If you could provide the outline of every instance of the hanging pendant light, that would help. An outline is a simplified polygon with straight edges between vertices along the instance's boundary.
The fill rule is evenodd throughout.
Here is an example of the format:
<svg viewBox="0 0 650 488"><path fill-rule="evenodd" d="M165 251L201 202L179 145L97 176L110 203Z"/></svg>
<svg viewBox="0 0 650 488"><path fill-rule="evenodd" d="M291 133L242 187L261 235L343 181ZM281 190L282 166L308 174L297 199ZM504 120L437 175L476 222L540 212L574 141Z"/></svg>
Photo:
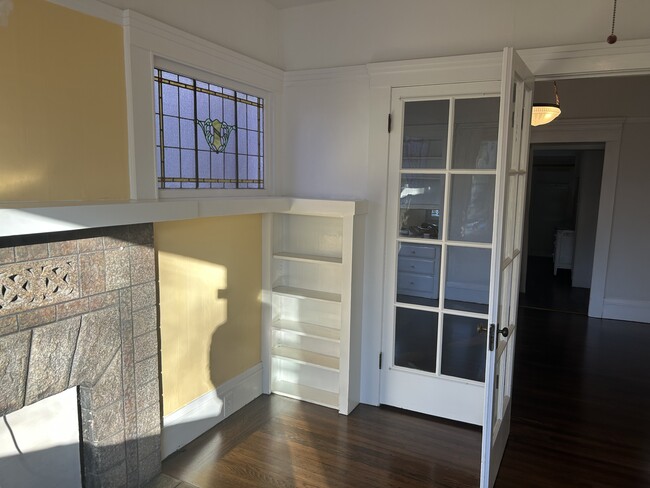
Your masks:
<svg viewBox="0 0 650 488"><path fill-rule="evenodd" d="M556 82L554 82L555 103L539 103L533 104L532 110L531 125L534 126L544 125L551 122L561 114L559 97Z"/></svg>

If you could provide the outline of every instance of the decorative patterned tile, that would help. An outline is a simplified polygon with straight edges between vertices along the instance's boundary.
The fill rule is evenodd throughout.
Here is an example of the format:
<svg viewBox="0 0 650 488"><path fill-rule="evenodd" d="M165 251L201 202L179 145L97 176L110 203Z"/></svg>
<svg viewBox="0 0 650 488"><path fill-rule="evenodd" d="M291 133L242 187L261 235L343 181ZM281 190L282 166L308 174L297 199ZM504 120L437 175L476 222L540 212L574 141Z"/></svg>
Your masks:
<svg viewBox="0 0 650 488"><path fill-rule="evenodd" d="M0 316L30 310L52 304L79 298L79 288L77 262L76 258L71 258L52 258L43 260L9 264L0 266Z"/></svg>

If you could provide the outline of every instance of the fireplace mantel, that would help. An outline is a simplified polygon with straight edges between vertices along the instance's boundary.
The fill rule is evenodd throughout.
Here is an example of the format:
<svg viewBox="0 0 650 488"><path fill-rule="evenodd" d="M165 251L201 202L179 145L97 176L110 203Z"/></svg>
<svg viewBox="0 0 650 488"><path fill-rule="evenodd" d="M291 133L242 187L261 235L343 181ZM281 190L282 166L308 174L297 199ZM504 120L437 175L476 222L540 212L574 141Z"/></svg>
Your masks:
<svg viewBox="0 0 650 488"><path fill-rule="evenodd" d="M282 212L303 208L310 213L319 213L319 208L326 214L344 214L367 213L366 201L331 201L284 197L222 197L216 198L124 201L118 202L10 202L0 203L0 237L34 234L145 223L191 219L195 218L259 213Z"/></svg>

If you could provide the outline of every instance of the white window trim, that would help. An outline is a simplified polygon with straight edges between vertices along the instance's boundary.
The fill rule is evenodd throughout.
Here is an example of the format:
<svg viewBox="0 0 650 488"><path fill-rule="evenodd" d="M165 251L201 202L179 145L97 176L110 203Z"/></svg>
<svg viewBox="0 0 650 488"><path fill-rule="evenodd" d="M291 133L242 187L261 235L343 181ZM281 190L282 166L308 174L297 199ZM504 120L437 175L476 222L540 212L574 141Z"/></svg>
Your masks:
<svg viewBox="0 0 650 488"><path fill-rule="evenodd" d="M276 149L274 133L279 121L277 106L283 84L283 72L275 68L127 9L124 13L125 75L126 73L129 156L130 196L132 200L151 200L173 198L196 198L226 196L273 196L273 178ZM168 68L173 71L202 79L207 75L221 85L265 98L264 134L264 189L181 189L159 190L157 180L154 111L153 79L154 67Z"/></svg>

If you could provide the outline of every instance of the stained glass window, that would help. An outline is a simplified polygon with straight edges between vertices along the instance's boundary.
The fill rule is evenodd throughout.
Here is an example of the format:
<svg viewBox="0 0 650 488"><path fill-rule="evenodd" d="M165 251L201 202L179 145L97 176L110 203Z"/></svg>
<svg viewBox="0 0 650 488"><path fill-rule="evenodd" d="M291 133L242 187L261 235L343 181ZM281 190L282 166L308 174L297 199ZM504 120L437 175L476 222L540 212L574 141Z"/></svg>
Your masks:
<svg viewBox="0 0 650 488"><path fill-rule="evenodd" d="M154 74L156 152L158 183L159 189L210 189L264 189L264 102L262 98L156 68Z"/></svg>

